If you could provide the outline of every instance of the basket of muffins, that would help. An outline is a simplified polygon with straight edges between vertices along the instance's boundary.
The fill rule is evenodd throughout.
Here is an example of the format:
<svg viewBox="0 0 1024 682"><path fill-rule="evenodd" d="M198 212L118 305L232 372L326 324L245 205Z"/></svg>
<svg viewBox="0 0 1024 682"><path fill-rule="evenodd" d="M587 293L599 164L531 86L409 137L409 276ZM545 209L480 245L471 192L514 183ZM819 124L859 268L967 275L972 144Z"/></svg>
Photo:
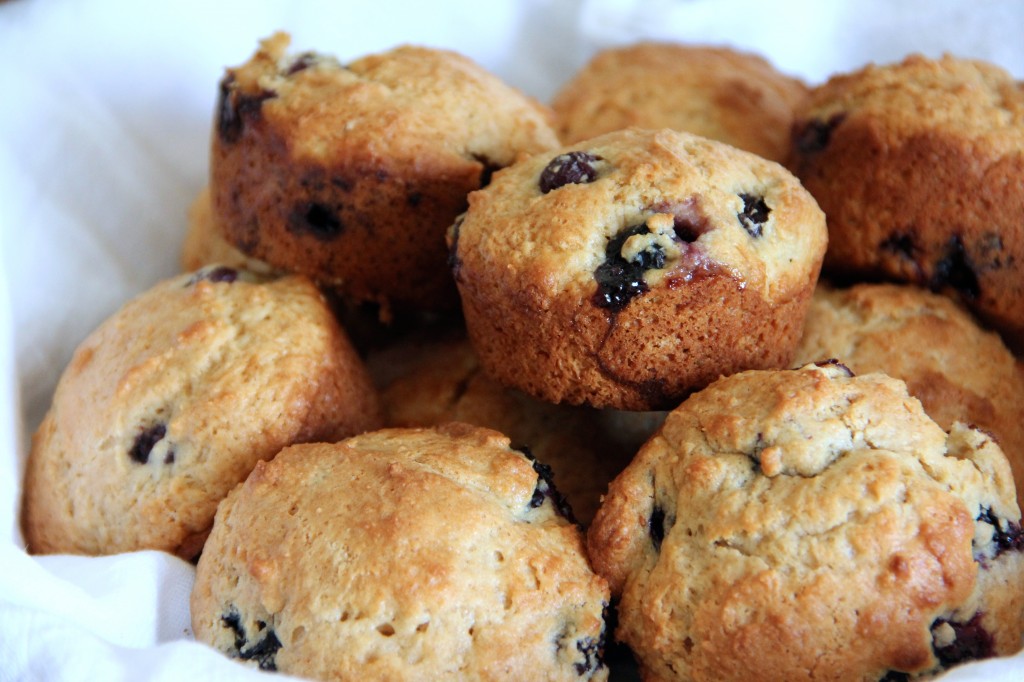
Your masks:
<svg viewBox="0 0 1024 682"><path fill-rule="evenodd" d="M344 64L326 53L289 51L289 36L278 32L212 87L210 183L193 202L182 244L182 272L129 301L82 342L64 371L26 462L22 524L30 552L99 555L150 548L173 553L197 565L191 608L194 637L246 666L320 680L474 679L557 680L928 680L961 663L1017 653L1024 633L1024 541L1019 500L1024 484L1024 336L1024 89L996 65L948 57L872 65L811 87L756 56L725 48L646 43L601 51L543 105L456 52L406 45Z"/></svg>

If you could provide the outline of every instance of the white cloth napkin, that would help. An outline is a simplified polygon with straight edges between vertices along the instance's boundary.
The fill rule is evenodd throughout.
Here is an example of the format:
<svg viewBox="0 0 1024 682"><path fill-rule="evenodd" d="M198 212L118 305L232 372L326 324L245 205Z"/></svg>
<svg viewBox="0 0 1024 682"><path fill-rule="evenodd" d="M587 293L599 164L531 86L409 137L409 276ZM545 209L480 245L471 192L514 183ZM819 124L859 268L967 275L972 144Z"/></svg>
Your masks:
<svg viewBox="0 0 1024 682"><path fill-rule="evenodd" d="M1024 76L1024 4L1008 1L942 1L756 2L749 0L460 0L456 2L204 2L142 3L129 0L11 0L0 3L0 414L0 680L100 680L265 679L263 674L233 662L192 640L187 606L194 568L164 553L144 552L99 558L26 556L17 521L21 475L30 435L45 411L57 379L76 345L120 304L176 271L187 206L206 181L208 140L217 86L223 67L245 61L261 38L280 28L292 32L295 49L315 49L349 59L407 42L457 49L525 91L544 101L599 48L646 38L727 44L766 55L781 69L814 82L869 61L894 61L910 51L978 57L1001 64L1019 78ZM961 667L946 676L952 680L1024 680L1024 656Z"/></svg>

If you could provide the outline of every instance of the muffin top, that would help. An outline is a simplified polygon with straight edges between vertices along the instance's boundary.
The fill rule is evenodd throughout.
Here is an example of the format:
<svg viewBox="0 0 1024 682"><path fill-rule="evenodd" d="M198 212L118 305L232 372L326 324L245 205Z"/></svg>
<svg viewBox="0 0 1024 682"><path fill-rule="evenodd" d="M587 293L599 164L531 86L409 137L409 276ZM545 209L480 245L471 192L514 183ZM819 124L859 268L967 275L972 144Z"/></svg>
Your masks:
<svg viewBox="0 0 1024 682"><path fill-rule="evenodd" d="M919 399L928 415L946 430L959 420L992 433L1014 469L1018 495L1024 487L1024 424L1019 416L1024 408L1024 369L994 332L984 330L967 311L949 298L912 286L885 284L860 284L843 290L820 284L814 295L795 363L800 364L835 358L857 373L882 372L906 382L910 394Z"/></svg>
<svg viewBox="0 0 1024 682"><path fill-rule="evenodd" d="M558 145L550 124L550 111L507 85L465 57L452 51L405 45L383 53L365 56L344 66L331 56L314 53L288 54L289 35L280 32L261 42L260 48L248 62L227 72L221 86L221 99L214 131L223 143L238 136L247 117L258 115L288 143L291 159L325 164L343 155L371 167L383 159L397 166L408 163L448 165L482 164L485 171L512 163L520 152L538 151Z"/></svg>
<svg viewBox="0 0 1024 682"><path fill-rule="evenodd" d="M608 586L588 567L579 530L560 515L558 495L547 481L543 470L496 432L459 423L433 429L385 429L337 443L291 447L258 468L220 507L212 535L200 562L191 606L196 636L235 656L259 660L251 651L273 649L273 656L260 666L331 680L459 677L463 679L605 679L607 671L600 662ZM275 646L262 645L273 634Z"/></svg>
<svg viewBox="0 0 1024 682"><path fill-rule="evenodd" d="M79 345L58 384L50 410L36 434L27 465L24 522L30 551L100 554L149 548L177 551L191 558L209 529L217 503L262 459L295 442L343 438L380 424L380 402L362 364L320 293L305 276L270 279L223 266L213 266L163 281L126 304Z"/></svg>
<svg viewBox="0 0 1024 682"><path fill-rule="evenodd" d="M683 286L690 280L716 275L734 278L743 287L770 301L787 298L815 275L827 241L824 217L813 199L792 175L775 163L711 140L676 131L627 129L535 156L497 173L488 187L470 194L468 213L448 232L455 276L461 287L473 289L489 285L542 310L554 296L578 296L614 310L650 288Z"/></svg>
<svg viewBox="0 0 1024 682"><path fill-rule="evenodd" d="M775 161L784 161L789 147L789 137L795 109L807 97L807 87L800 81L782 74L762 57L725 48L649 42L601 51L561 89L552 102L559 133L564 142L571 143L627 127L666 128L689 132L727 143Z"/></svg>
<svg viewBox="0 0 1024 682"><path fill-rule="evenodd" d="M928 418L901 382L880 374L853 376L842 364L825 364L796 370L743 372L720 380L678 407L612 486L588 536L592 562L622 598L619 633L636 648L655 679L670 679L669 669L725 679L744 679L755 669L774 679L811 675L820 666L845 679L879 679L887 670L922 671L937 665L930 628L939 619L969 618L977 607L976 578L980 568L1006 551L1006 531L1019 527L1020 514L1007 461L991 437L957 423L948 435Z"/></svg>
<svg viewBox="0 0 1024 682"><path fill-rule="evenodd" d="M930 59L920 55L911 55L898 63L883 65L872 64L852 73L836 75L814 89L799 113L793 141L796 149L804 153L813 153L827 145L831 130L838 125L870 125L894 143L917 135L942 131L955 137L972 139L975 144L987 144L1019 151L1024 143L1024 91L1011 75L999 67L982 61L968 60L946 55L938 59Z"/></svg>

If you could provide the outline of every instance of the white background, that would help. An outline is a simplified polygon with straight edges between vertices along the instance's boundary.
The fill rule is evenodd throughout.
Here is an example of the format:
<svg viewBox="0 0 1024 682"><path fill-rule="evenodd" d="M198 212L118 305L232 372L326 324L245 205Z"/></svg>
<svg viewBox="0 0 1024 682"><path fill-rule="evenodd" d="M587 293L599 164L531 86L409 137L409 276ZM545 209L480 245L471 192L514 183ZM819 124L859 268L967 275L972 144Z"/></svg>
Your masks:
<svg viewBox="0 0 1024 682"><path fill-rule="evenodd" d="M293 49L333 53L343 61L408 42L456 49L544 102L598 49L644 38L727 45L765 55L782 70L814 83L870 61L892 62L915 50L936 57L944 52L989 60L1024 78L1024 2L927 2L923 0L842 2L719 0L483 0L451 2L204 2L199 0L153 3L110 0L12 0L0 3L0 518L0 679L256 679L257 675L190 641L187 606L193 568L164 554L147 552L105 558L27 557L16 525L19 489L28 437L46 409L55 382L79 340L130 297L175 272L189 203L206 181L208 140L218 80L224 67L246 61L259 39L281 28L293 33ZM1024 658L961 668L950 679L1024 679Z"/></svg>

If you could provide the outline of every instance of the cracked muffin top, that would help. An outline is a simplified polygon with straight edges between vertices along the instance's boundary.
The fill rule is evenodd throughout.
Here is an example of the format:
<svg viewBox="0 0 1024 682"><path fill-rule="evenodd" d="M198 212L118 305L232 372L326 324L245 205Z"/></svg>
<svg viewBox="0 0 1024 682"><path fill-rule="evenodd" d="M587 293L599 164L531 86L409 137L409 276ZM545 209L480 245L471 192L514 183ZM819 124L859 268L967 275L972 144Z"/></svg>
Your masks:
<svg viewBox="0 0 1024 682"><path fill-rule="evenodd" d="M858 680L907 679L908 675L932 673L966 659L1013 653L1020 647L1024 554L1012 477L1006 459L989 436L958 424L947 434L926 416L901 382L880 374L856 376L839 363L825 363L796 370L744 372L722 379L683 403L613 484L587 536L593 563L621 598L617 636L632 646L648 679L813 679L827 671L829 678Z"/></svg>
<svg viewBox="0 0 1024 682"><path fill-rule="evenodd" d="M509 439L494 431L455 423L432 429L386 429L337 443L291 447L258 468L222 503L209 541L200 561L191 606L196 638L261 668L325 679L495 679L604 680L608 675L602 660L607 584L589 568L579 529L563 517L561 498L549 482L549 469L509 446Z"/></svg>
<svg viewBox="0 0 1024 682"><path fill-rule="evenodd" d="M948 298L914 286L889 284L861 284L846 288L835 288L819 283L809 309L804 332L793 363L800 365L834 357L857 373L882 372L906 382L909 393L920 400L926 413L946 430L958 420L989 432L996 439L1012 467L1020 506L1024 483L1024 367L1009 351L996 333L983 329L968 311Z"/></svg>
<svg viewBox="0 0 1024 682"><path fill-rule="evenodd" d="M563 86L552 102L559 133L564 143L575 142L627 127L669 128L705 136L779 162L786 158L795 109L806 98L808 89L802 82L779 72L766 60L756 55L723 48L665 43L647 42L600 52Z"/></svg>

